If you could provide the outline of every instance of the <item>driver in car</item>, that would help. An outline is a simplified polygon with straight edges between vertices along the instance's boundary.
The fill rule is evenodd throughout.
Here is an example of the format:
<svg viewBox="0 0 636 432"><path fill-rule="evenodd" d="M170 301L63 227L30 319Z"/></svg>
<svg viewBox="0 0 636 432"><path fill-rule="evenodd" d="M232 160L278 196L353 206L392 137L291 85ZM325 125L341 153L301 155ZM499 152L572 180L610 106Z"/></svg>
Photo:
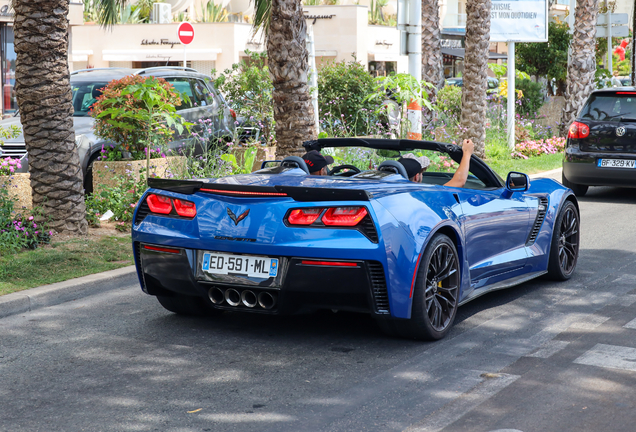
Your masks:
<svg viewBox="0 0 636 432"><path fill-rule="evenodd" d="M301 157L305 162L308 168L311 175L320 175L324 176L328 175L328 165L332 164L335 160L329 155L324 156L319 152L313 149Z"/></svg>
<svg viewBox="0 0 636 432"><path fill-rule="evenodd" d="M464 139L462 145L463 155L459 166L451 180L444 184L444 186L455 187L463 187L467 181L470 164L470 158L474 151L474 144L471 139ZM422 173L427 169L430 162L427 157L417 157L411 154L408 154L398 160L405 168L410 181L416 182L422 182Z"/></svg>

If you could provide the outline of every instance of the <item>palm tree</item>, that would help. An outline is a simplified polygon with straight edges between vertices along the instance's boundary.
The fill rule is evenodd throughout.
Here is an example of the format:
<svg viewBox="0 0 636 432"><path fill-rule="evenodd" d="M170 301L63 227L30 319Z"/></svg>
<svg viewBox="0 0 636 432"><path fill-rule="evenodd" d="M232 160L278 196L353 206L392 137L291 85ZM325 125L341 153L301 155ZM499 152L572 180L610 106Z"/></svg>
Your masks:
<svg viewBox="0 0 636 432"><path fill-rule="evenodd" d="M277 157L303 154L302 142L316 138L313 108L309 91L308 76L309 72L308 57L306 46L306 24L300 0L255 0L255 14L254 19L255 31L264 26L267 46L268 64L273 83L274 118L276 123Z"/></svg>
<svg viewBox="0 0 636 432"><path fill-rule="evenodd" d="M491 0L468 0L466 6L467 15L465 45L465 57L462 94L462 110L460 126L465 138L471 138L475 145L475 153L480 157L485 157L485 141L486 131L485 126L486 114L487 68L490 33L490 20Z"/></svg>
<svg viewBox="0 0 636 432"><path fill-rule="evenodd" d="M50 228L60 233L87 234L82 172L76 147L72 116L73 110L68 61L68 22L69 0L13 0L16 62L15 88L29 161L29 168L34 208L39 206L48 219Z"/></svg>
<svg viewBox="0 0 636 432"><path fill-rule="evenodd" d="M443 59L441 49L441 33L439 23L439 0L422 0L422 34L421 38L422 52L422 79L427 82L431 83L435 86L430 90L434 93L430 99L434 99L438 91L444 84Z"/></svg>
<svg viewBox="0 0 636 432"><path fill-rule="evenodd" d="M568 70L567 89L565 95L565 104L561 121L561 135L565 136L570 125L573 121L590 93L595 88L594 81L596 66L595 54L596 38L596 22L598 14L598 0L577 0L575 14L574 31L571 46L571 55Z"/></svg>

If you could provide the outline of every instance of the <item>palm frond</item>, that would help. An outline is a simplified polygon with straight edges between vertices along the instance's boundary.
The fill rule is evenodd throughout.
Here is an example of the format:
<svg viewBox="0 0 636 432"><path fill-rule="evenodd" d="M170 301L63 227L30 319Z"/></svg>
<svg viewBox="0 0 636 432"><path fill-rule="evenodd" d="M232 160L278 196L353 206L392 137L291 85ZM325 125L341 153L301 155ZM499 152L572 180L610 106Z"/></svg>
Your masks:
<svg viewBox="0 0 636 432"><path fill-rule="evenodd" d="M264 28L264 34L267 35L268 33L270 24L272 7L272 0L253 0L254 4L254 16L253 18L254 34L262 27Z"/></svg>
<svg viewBox="0 0 636 432"><path fill-rule="evenodd" d="M97 0L95 5L98 12L98 23L104 27L110 27L115 24L117 24L120 18L120 11L124 8L126 4L126 0Z"/></svg>

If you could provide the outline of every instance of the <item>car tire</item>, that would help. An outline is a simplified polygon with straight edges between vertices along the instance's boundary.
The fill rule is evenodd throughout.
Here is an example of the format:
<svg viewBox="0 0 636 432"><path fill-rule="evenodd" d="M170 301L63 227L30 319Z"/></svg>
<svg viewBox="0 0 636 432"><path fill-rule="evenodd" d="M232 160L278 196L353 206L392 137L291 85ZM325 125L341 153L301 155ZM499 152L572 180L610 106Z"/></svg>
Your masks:
<svg viewBox="0 0 636 432"><path fill-rule="evenodd" d="M89 195L93 193L93 164L97 159L100 153L96 153L90 158L83 181L83 185L85 193L85 195Z"/></svg>
<svg viewBox="0 0 636 432"><path fill-rule="evenodd" d="M439 340L446 336L453 324L458 306L461 280L458 255L456 247L452 240L447 236L442 234L437 234L430 241L421 257L416 279L413 289L411 316L410 320L395 320L393 323L399 335L406 338L421 340Z"/></svg>
<svg viewBox="0 0 636 432"><path fill-rule="evenodd" d="M180 295L176 294L171 296L156 296L160 304L167 310L180 315L193 316L214 316L222 312L213 308L210 303L209 299L203 297Z"/></svg>
<svg viewBox="0 0 636 432"><path fill-rule="evenodd" d="M589 186L585 185L576 184L571 182L566 179L565 175L562 174L562 184L572 190L576 196L581 197L585 195L587 193Z"/></svg>
<svg viewBox="0 0 636 432"><path fill-rule="evenodd" d="M565 201L559 212L554 224L549 257L547 278L552 280L563 281L569 279L575 270L578 259L580 234L580 222L579 213L573 202L569 201Z"/></svg>

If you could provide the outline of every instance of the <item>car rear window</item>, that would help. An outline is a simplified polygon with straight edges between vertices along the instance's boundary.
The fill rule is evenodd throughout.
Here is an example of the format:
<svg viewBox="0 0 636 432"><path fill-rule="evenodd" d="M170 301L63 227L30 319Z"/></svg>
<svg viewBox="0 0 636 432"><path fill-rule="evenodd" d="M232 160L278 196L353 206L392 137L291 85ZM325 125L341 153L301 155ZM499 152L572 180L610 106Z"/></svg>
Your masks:
<svg viewBox="0 0 636 432"><path fill-rule="evenodd" d="M587 103L584 107L581 113L581 118L596 121L613 121L618 122L622 117L632 118L636 118L636 92L625 92L622 94L620 93L596 94L591 95Z"/></svg>

